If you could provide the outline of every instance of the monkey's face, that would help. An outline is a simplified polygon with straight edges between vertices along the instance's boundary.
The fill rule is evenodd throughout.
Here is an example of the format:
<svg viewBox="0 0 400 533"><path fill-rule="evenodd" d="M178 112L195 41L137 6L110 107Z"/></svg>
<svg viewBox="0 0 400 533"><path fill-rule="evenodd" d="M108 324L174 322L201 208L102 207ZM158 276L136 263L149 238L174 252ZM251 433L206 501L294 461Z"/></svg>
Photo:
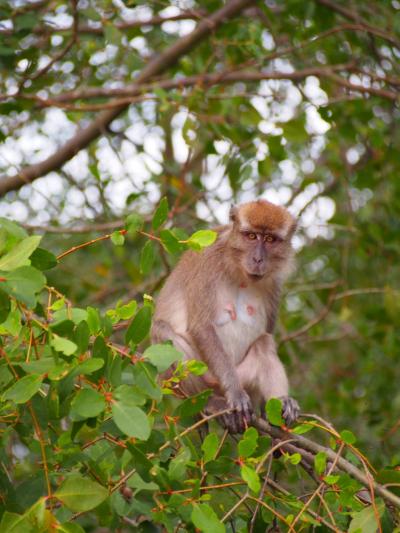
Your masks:
<svg viewBox="0 0 400 533"><path fill-rule="evenodd" d="M296 221L285 208L273 204L264 200L259 200L231 208L230 213L231 227L232 229L229 242L234 252L234 257L239 267L246 277L256 281L277 273L282 272L283 276L291 271L291 260L292 256L291 239L296 227Z"/></svg>
<svg viewBox="0 0 400 533"><path fill-rule="evenodd" d="M235 229L234 248L242 270L247 277L254 281L258 281L271 274L285 267L291 256L291 247L289 242L269 230L256 231L251 230Z"/></svg>

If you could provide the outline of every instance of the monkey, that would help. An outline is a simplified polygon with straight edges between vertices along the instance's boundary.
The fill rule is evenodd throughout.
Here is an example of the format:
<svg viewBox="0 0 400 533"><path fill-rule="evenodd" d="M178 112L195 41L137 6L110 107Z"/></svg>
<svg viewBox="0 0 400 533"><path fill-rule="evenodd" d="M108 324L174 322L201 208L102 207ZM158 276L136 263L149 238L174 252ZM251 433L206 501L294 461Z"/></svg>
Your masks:
<svg viewBox="0 0 400 533"><path fill-rule="evenodd" d="M229 224L217 228L217 239L213 244L199 252L191 250L185 252L161 289L155 308L150 340L155 343L170 341L183 354L186 360L197 359L206 363L209 370L202 376L191 375L180 384L183 391L190 396L211 388L213 392L206 407L206 413L210 414L230 409L228 413L220 415L218 419L221 425L232 433L242 433L250 425L258 409L265 416L265 402L272 397L279 397L283 403L282 416L288 426L299 416L299 405L288 393L288 379L283 365L278 357L273 335L278 309L282 284L292 270L294 253L291 240L296 228L296 220L285 208L262 199L231 207Z"/></svg>

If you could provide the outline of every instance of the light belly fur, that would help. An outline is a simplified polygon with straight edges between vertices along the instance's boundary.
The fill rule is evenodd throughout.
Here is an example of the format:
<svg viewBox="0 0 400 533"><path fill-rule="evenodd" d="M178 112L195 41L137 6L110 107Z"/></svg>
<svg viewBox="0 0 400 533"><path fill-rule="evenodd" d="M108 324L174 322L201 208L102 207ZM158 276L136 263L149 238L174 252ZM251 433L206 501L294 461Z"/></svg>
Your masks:
<svg viewBox="0 0 400 533"><path fill-rule="evenodd" d="M243 360L248 350L255 340L266 332L266 311L262 300L258 294L247 288L239 288L235 291L230 290L222 293L218 298L219 306L219 310L216 321L216 331L226 352L237 365Z"/></svg>

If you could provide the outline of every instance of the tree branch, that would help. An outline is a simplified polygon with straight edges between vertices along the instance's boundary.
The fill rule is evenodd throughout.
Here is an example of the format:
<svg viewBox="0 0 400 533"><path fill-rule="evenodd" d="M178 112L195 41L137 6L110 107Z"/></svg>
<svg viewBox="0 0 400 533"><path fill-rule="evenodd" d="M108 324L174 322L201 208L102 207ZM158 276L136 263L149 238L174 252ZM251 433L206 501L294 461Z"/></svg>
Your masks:
<svg viewBox="0 0 400 533"><path fill-rule="evenodd" d="M162 17L164 16L157 15L144 20L137 20L116 22L112 22L115 27L116 28L121 31L133 28L140 28L144 26L157 26L170 21L192 20L193 19L198 20L207 15L204 11L196 10L186 10L176 15ZM32 28L33 33L40 36L58 33L67 33L73 31L73 25L64 27L45 25ZM78 34L87 34L102 35L104 32L104 25L96 27L85 24L80 24L77 29ZM0 28L0 35L12 35L14 31L8 28ZM37 8L42 7L49 2L46 0L43 2L38 2L30 7L30 11L38 4Z"/></svg>
<svg viewBox="0 0 400 533"><path fill-rule="evenodd" d="M320 452L325 453L327 458L332 462L336 461L336 466L341 470L345 472L355 479L364 486L369 489L372 487L376 493L388 502L392 503L396 508L400 508L400 498L375 481L372 477L367 476L364 472L342 457L338 457L336 453L330 448L321 445L301 435L296 435L293 433L284 431L277 427L270 425L262 419L258 419L254 425L263 433L267 434L274 438L282 440L282 448L285 448L284 440L289 438L292 443L288 447L293 445L293 440L295 446L300 450L304 450L314 455Z"/></svg>
<svg viewBox="0 0 400 533"><path fill-rule="evenodd" d="M0 197L10 190L17 190L25 184L29 183L51 171L59 168L104 132L110 123L122 113L127 108L128 104L124 104L113 109L102 112L89 126L81 130L54 154L42 162L26 167L13 176L3 178L0 182ZM184 55L191 51L195 46L227 20L238 14L243 8L252 3L252 0L232 0L219 10L201 21L195 29L190 34L179 39L165 51L153 57L137 78L131 88L133 92L141 84L148 81L155 76L160 75L173 65Z"/></svg>

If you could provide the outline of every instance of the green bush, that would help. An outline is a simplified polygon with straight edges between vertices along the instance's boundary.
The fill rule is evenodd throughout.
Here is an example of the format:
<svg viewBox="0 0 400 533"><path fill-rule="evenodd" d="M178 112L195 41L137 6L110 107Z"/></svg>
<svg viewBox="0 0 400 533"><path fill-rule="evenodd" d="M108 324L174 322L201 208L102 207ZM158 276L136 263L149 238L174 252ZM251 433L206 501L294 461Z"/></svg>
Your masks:
<svg viewBox="0 0 400 533"><path fill-rule="evenodd" d="M277 522L284 531L303 531L309 529L360 532L393 531L400 498L377 483L400 483L400 472L394 468L375 473L367 459L355 446L356 438L350 430L338 432L318 417L306 417L293 429L284 428L280 413L280 401L271 399L267 406L268 418L277 426L270 426L261 420L242 435L229 436L210 418L210 431L202 441L198 429L206 422L198 417L208 399L209 391L184 399L179 391L179 381L190 373L201 374L206 366L196 361L182 362L182 355L169 344L146 347L154 301L148 295L141 304L133 300L104 311L96 307L77 308L54 287L47 285L46 274L60 267L65 256L74 253L84 254L87 247L110 239L118 246L123 245L124 235L134 240L139 232L149 236L142 249L142 270L149 270L149 247L153 244L175 252L189 246L198 249L214 241L215 233L207 231L196 232L189 238L177 230L162 229L167 219L168 205L163 200L146 228L136 217L128 219L126 227L115 233L74 246L57 257L40 246L40 237L27 235L24 229L9 221L2 220L2 254L0 258L1 344L1 492L1 532L90 531L102 526L111 531L122 529L140 531L260 531ZM174 364L172 377L161 381L157 375ZM121 345L113 339L125 330L125 341ZM281 459L273 459L273 452L280 447ZM312 430L313 441L302 435ZM290 440L282 446L281 438Z"/></svg>

